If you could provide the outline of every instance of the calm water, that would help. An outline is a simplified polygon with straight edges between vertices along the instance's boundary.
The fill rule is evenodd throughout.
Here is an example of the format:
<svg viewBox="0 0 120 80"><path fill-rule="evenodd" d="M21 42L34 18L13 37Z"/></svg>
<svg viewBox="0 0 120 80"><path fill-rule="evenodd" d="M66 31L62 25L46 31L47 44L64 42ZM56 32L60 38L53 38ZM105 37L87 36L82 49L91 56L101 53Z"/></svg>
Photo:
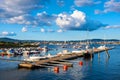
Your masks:
<svg viewBox="0 0 120 80"><path fill-rule="evenodd" d="M14 62L0 61L0 80L120 80L120 46L115 46L115 49L109 51L110 56L109 60L106 56L105 52L103 52L100 54L100 58L98 58L98 54L95 54L93 59L91 60L85 60L82 58L78 58L74 60L71 60L69 61L73 63L73 67L68 69L67 71L63 71L63 70L61 67L59 73L54 73L53 68L45 68L32 70L28 69L18 69L17 64L20 62ZM83 66L81 66L77 63L82 60L83 62ZM17 57L16 58L17 60Z"/></svg>

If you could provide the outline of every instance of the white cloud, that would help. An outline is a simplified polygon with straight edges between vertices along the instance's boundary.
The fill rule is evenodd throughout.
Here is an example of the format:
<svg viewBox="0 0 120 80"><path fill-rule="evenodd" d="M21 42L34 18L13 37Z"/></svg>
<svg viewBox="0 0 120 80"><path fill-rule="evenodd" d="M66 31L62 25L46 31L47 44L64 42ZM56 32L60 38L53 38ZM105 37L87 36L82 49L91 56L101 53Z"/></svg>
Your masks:
<svg viewBox="0 0 120 80"><path fill-rule="evenodd" d="M41 12L43 13L37 13L38 18L40 15L40 17L44 15L47 15L46 11Z"/></svg>
<svg viewBox="0 0 120 80"><path fill-rule="evenodd" d="M6 31L2 32L2 35L6 35L10 34Z"/></svg>
<svg viewBox="0 0 120 80"><path fill-rule="evenodd" d="M33 17L30 15L22 15L14 17L13 17L2 21L5 23L14 24L19 24L30 25L34 24L34 17Z"/></svg>
<svg viewBox="0 0 120 80"><path fill-rule="evenodd" d="M107 12L120 12L120 1L118 0L110 0L106 2L105 2L104 6L105 8L104 12L106 13Z"/></svg>
<svg viewBox="0 0 120 80"><path fill-rule="evenodd" d="M45 32L45 29L41 28L40 30L41 32Z"/></svg>
<svg viewBox="0 0 120 80"><path fill-rule="evenodd" d="M27 32L27 28L25 27L23 27L21 31L23 32Z"/></svg>
<svg viewBox="0 0 120 80"><path fill-rule="evenodd" d="M26 25L39 26L51 26L53 21L55 20L56 16L54 15L50 15L48 14L44 11L40 13L38 13L34 16L26 14L27 15L22 15L14 17L4 20L3 21L4 23L15 24L21 24Z"/></svg>
<svg viewBox="0 0 120 80"><path fill-rule="evenodd" d="M74 13L70 15L66 14L59 14L57 20L56 18L56 23L59 27L60 25L60 28L65 28L63 27L69 28L75 26L73 27L78 27L84 23L85 21L85 17L86 17L84 13L80 11L76 10L73 12Z"/></svg>
<svg viewBox="0 0 120 80"><path fill-rule="evenodd" d="M50 32L48 33L56 32L52 29L46 29L42 28L41 27L40 32L44 33L45 32Z"/></svg>
<svg viewBox="0 0 120 80"><path fill-rule="evenodd" d="M24 24L25 23L24 16L16 16L18 17L13 17L8 19L7 21L6 19L6 23L7 23L16 24L14 23L20 24Z"/></svg>
<svg viewBox="0 0 120 80"><path fill-rule="evenodd" d="M56 31L59 33L64 32L62 29L60 29Z"/></svg>
<svg viewBox="0 0 120 80"><path fill-rule="evenodd" d="M44 11L40 13L37 13L37 17L36 15L35 19L38 24L36 25L43 26L43 25L46 26L51 26L53 21L55 20L56 16L57 15L50 15L48 14Z"/></svg>
<svg viewBox="0 0 120 80"><path fill-rule="evenodd" d="M98 28L106 26L106 25L103 24L99 22L87 19L85 13L84 13L80 11L76 10L71 14L65 14L63 13L59 14L56 20L56 24L62 29L69 30L89 30L90 31L98 29Z"/></svg>
<svg viewBox="0 0 120 80"><path fill-rule="evenodd" d="M0 35L1 36L16 36L16 33L15 32L11 32L3 31Z"/></svg>
<svg viewBox="0 0 120 80"><path fill-rule="evenodd" d="M87 6L91 6L92 5L101 3L101 1L94 2L96 1L93 0L74 0L74 4L78 7Z"/></svg>
<svg viewBox="0 0 120 80"><path fill-rule="evenodd" d="M43 8L45 5L45 4L49 2L49 0L2 0L0 3L0 11L3 11L0 13L0 17L2 18L6 17L7 18L13 17L25 14L27 13L27 14L34 10Z"/></svg>
<svg viewBox="0 0 120 80"><path fill-rule="evenodd" d="M117 28L120 28L120 25L113 25L111 26L107 26L104 28L108 29L115 28L113 29Z"/></svg>
<svg viewBox="0 0 120 80"><path fill-rule="evenodd" d="M47 26L51 26L52 22L54 18L54 16L53 15L49 15L45 12L38 13L37 15L32 15L31 12L35 11L33 10L37 10L39 11L40 9L45 7L46 3L49 3L50 0L3 0L1 1L0 2L0 22L4 23L13 24L20 24L25 25L40 26L44 26L42 25Z"/></svg>

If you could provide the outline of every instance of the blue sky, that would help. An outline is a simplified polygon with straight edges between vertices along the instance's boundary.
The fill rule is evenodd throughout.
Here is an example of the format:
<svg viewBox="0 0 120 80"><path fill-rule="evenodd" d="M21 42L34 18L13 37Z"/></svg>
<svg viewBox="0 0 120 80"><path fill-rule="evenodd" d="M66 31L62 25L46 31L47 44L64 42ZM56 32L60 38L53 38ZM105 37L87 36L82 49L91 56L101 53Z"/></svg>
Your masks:
<svg viewBox="0 0 120 80"><path fill-rule="evenodd" d="M27 40L80 40L97 38L102 39L120 39L120 0L1 0L0 3L0 37L7 37L16 39Z"/></svg>

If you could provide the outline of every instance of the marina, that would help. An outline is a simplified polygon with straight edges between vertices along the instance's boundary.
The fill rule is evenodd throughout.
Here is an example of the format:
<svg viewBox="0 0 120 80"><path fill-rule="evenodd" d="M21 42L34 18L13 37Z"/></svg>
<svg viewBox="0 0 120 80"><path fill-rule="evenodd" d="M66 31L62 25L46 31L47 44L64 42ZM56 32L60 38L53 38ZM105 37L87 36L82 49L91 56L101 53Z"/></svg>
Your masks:
<svg viewBox="0 0 120 80"><path fill-rule="evenodd" d="M109 52L108 54L108 50L114 49L112 48L114 47L108 48L104 46L99 46L101 47L91 49L81 50L74 51L70 52L67 51L69 50L63 50L63 51L56 54L57 55L52 55L48 54L46 57L46 55L42 56L38 55L41 54L38 50L42 50L41 49L37 49L37 51L24 51L23 57L26 59L20 60L13 60L9 59L7 60L9 61L20 61L20 63L18 65L19 68L28 68L33 69L38 68L49 67L49 65L54 66L52 67L57 66L52 64L57 64L58 67L59 65L59 64L64 66L65 65L69 67L72 67L73 65L73 64L67 61L62 61L64 60L68 60L75 59L79 57L90 58L92 58L95 53L99 53L105 51L108 57L110 57ZM28 56L32 54L29 53L31 52L35 53L33 55L35 56ZM8 59L1 59L2 60L6 60ZM3 54L0 55L3 56ZM40 53L37 53L38 52Z"/></svg>
<svg viewBox="0 0 120 80"><path fill-rule="evenodd" d="M88 72L91 73L87 75L92 75L93 74L97 76L97 75L101 75L98 73L95 74L90 72L89 69L92 69L92 72L99 68L100 70L100 71L104 71L102 70L100 69L104 69L104 68L101 68L103 64L104 62L104 65L107 65L105 68L108 68L105 70L111 70L109 68L110 67L114 68L111 66L110 65L117 65L114 63L115 64L111 64L113 63L112 59L116 57L117 59L118 57L114 55L119 55L118 53L119 51L119 45L114 47L114 48L110 46L109 50L108 50L110 57L107 57L105 50L97 50L95 47L92 59L91 58L85 59L83 56L83 54L79 53L63 54L65 55L60 57L60 53L58 58L57 56L52 58L40 60L38 61L25 61L22 59L21 58L21 62L19 58L6 58L7 56L2 57L2 55L0 59L0 64L4 66L3 68L1 65L0 69L4 69L0 72L0 74L5 73L7 69L7 73L12 73L16 71L17 69L17 72L16 77L13 75L12 74L9 76L8 77L12 79L12 78L17 78L18 80L22 80L19 78L21 78L20 76L28 75L27 80L32 80L31 76L35 75L35 80L39 80L36 78L40 78L44 80L45 79L40 75L49 75L45 77L46 80L47 79L51 76L51 78L55 78L53 80L59 79L59 78L68 80L69 79L74 79L70 77L70 75L72 76L76 75L81 77L74 77L75 80L82 79L87 78L87 76L85 78L85 74ZM114 76L118 76L119 75L114 75L110 72L108 73L106 72L102 74L113 75L112 79L116 77ZM3 75L2 74L0 79L5 79L5 76ZM95 79L104 79L99 77L98 77ZM63 77L63 75L61 74L63 74L68 77ZM26 78L24 77L21 79L26 80ZM101 56L99 57L98 58L98 53ZM104 77L104 78L109 79L108 77ZM28 72L31 72L29 75ZM87 79L91 79L93 78L89 78ZM108 67L107 66L109 65L110 66ZM96 66L96 68L93 67ZM66 51L61 51L64 52ZM10 70L12 69L13 71ZM79 75L82 74L84 75ZM100 65L101 63L102 65ZM39 73L39 77L38 75ZM101 52L98 52L99 51Z"/></svg>
<svg viewBox="0 0 120 80"><path fill-rule="evenodd" d="M62 0L0 0L0 80L120 80L120 21L120 0Z"/></svg>

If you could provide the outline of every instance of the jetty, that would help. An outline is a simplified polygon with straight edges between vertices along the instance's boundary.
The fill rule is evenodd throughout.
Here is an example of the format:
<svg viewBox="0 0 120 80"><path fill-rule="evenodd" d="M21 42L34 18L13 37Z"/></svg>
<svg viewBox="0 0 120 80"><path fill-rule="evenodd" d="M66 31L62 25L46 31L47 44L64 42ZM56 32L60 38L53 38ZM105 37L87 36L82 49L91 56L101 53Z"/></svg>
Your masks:
<svg viewBox="0 0 120 80"><path fill-rule="evenodd" d="M19 65L18 63L19 68L28 68L32 69L41 68L49 67L60 66L60 67L65 65L69 67L72 67L74 65L70 62L69 61L69 60L78 58L79 57L84 57L85 54L88 54L88 51L90 55L92 55L96 53L99 53L104 51L107 52L108 55L108 50L114 49L112 48L98 49L94 48L96 49L85 50L84 53L80 52L81 53L73 53L61 55L58 55L54 57L41 60L37 61L22 61Z"/></svg>

